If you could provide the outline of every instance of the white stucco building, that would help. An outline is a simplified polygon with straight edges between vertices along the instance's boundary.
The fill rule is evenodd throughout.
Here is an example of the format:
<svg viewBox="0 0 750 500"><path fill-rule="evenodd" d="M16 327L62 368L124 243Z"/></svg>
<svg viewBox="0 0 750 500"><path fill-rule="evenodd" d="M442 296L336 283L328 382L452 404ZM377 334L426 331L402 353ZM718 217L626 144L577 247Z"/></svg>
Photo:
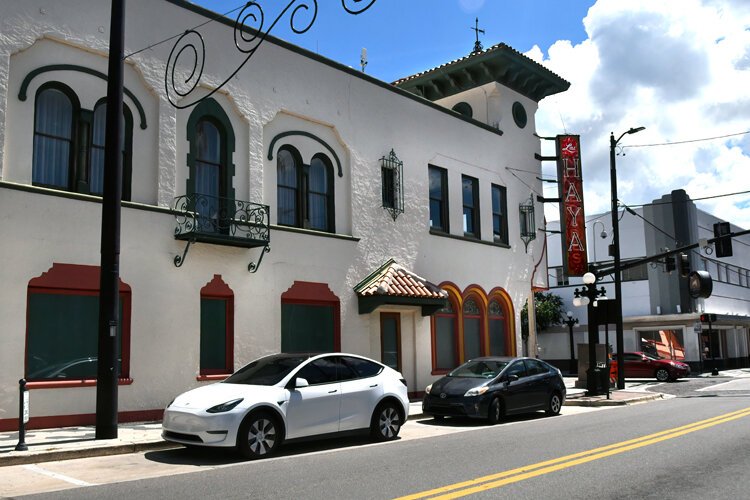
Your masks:
<svg viewBox="0 0 750 500"><path fill-rule="evenodd" d="M233 78L229 78L247 56L236 49L233 23L180 0L128 0L126 8L124 168L120 265L120 379L118 405L120 422L159 418L164 407L178 392L222 378L254 358L273 352L338 350L370 356L401 370L414 394L459 362L480 354L521 354L520 310L534 288L548 286L542 238L535 238L544 213L531 190L540 191L540 146L533 121L539 99L566 90L569 83L502 43L391 85L269 36ZM0 3L0 280L0 337L0 431L17 428L18 379L27 378L31 403L31 427L93 423L96 404L95 367L99 278L103 140L110 4L96 0L32 0ZM183 98L175 94L167 61L175 42L156 44L169 34L199 26L206 63L195 90ZM175 81L189 75L191 66L178 59ZM173 51L189 59L192 49Z"/></svg>
<svg viewBox="0 0 750 500"><path fill-rule="evenodd" d="M750 237L744 235L733 238L732 257L717 257L714 245L704 244L685 252L692 271L706 271L712 276L713 290L709 298L692 298L689 293L688 279L680 274L680 259L675 260L675 270L667 273L665 261L646 263L622 271L623 338L625 351L647 351L656 349L661 356L683 359L690 364L693 371L743 367L750 365ZM696 207L684 190L676 190L644 206L623 211L619 222L622 264L627 263L714 238L714 224L725 221ZM563 297L566 310L580 321L574 328L574 359L578 359L577 345L587 342L587 307L573 307L574 290L583 288L581 278L566 277L562 268L560 234L549 234L549 252L550 292ZM587 247L590 264L612 265L608 247L612 240L611 213L587 216ZM556 326L538 335L540 355L565 369L570 365L570 334L568 326ZM605 287L608 297L614 297L614 282L609 275L596 284ZM616 353L615 324L610 324L609 328L609 343ZM701 313L715 314L716 318L710 326L701 320ZM600 326L600 343L605 343L605 328ZM557 230L559 223L548 223L548 229ZM744 230L730 225L732 234Z"/></svg>

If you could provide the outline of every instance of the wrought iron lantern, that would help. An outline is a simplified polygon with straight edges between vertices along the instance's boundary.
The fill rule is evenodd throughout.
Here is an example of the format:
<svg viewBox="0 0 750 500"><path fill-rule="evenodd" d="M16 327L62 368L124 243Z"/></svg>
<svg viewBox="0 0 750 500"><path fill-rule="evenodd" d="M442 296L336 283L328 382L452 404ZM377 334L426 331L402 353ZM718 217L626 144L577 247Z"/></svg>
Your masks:
<svg viewBox="0 0 750 500"><path fill-rule="evenodd" d="M382 207L389 211L394 221L397 219L398 215L404 212L403 177L403 162L398 158L392 148L388 156L384 156L380 159L381 169L382 193Z"/></svg>
<svg viewBox="0 0 750 500"><path fill-rule="evenodd" d="M520 236L525 245L526 251L528 251L528 243L536 238L535 213L535 208L533 198L531 195L529 200L519 205L520 231Z"/></svg>

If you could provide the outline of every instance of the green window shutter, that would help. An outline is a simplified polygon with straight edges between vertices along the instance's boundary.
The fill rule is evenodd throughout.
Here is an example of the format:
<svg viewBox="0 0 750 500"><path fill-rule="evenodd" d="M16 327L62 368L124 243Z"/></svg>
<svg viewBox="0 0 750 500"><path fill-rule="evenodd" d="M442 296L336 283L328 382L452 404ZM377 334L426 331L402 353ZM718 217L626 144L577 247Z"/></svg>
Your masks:
<svg viewBox="0 0 750 500"><path fill-rule="evenodd" d="M335 328L334 323L334 307L328 306L291 304L282 304L282 343L281 348L283 352L329 352L334 351Z"/></svg>
<svg viewBox="0 0 750 500"><path fill-rule="evenodd" d="M201 298L200 356L200 370L223 370L227 369L226 343L227 337L227 301L224 299L219 299Z"/></svg>

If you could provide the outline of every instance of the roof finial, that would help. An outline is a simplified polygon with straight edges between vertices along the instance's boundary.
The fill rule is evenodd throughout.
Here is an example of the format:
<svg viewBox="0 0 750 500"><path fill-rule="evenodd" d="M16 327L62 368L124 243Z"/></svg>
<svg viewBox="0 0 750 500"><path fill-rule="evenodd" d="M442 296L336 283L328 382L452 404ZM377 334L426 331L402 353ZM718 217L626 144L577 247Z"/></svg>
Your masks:
<svg viewBox="0 0 750 500"><path fill-rule="evenodd" d="M472 53L478 53L483 51L483 47L480 41L479 40L479 33L485 34L484 30L478 28L478 18L479 17L475 18L475 27L471 28L470 29L474 30L476 35L476 39L474 47Z"/></svg>

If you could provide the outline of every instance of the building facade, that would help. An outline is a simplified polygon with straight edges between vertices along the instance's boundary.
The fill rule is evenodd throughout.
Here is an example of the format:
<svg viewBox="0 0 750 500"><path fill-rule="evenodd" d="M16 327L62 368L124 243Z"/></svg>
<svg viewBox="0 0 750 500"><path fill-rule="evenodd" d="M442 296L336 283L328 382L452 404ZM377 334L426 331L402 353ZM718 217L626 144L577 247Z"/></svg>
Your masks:
<svg viewBox="0 0 750 500"><path fill-rule="evenodd" d="M733 238L732 257L718 257L714 244L707 244L707 240L714 239L714 224L726 221L697 208L685 190L676 190L644 206L625 210L619 222L622 264L626 264L683 247L699 243L697 247L684 252L690 269L708 272L712 279L713 290L709 298L691 298L688 279L683 273L679 256L674 263L674 270L668 272L666 260L642 263L621 272L624 350L650 352L663 357L687 361L693 371L707 371L750 366L750 238L746 235ZM583 289L581 278L567 278L562 267L560 238L557 234L549 236L550 291L562 297L566 308L579 322L573 329L574 359L578 359L577 344L587 342L587 307L573 307L574 289ZM612 265L608 247L612 240L611 213L587 217L587 241L590 264ZM570 368L570 329L566 326L556 326L539 335L540 356L553 361L562 368ZM615 328L613 324L600 327L600 343L610 343L616 353ZM608 297L614 297L614 283L609 275L596 284L605 287ZM704 313L716 315L710 324L700 319ZM741 228L730 224L731 233L742 232ZM555 224L550 224L548 229L556 229Z"/></svg>
<svg viewBox="0 0 750 500"><path fill-rule="evenodd" d="M462 361L480 354L522 354L519 314L532 289L547 285L542 239L535 236L544 215L531 190L540 191L539 139L534 135L534 116L539 99L567 89L568 83L503 43L391 85L268 35L244 67L245 53L237 52L234 22L181 0L128 1L125 24L123 176L118 343L119 343L119 421L159 419L163 408L178 392L220 379L254 358L279 351L344 351L370 356L402 371L413 394ZM0 11L0 250L0 312L4 319L0 357L0 431L17 428L18 379L28 380L32 427L87 424L94 421L104 137L110 8L106 1L3 2ZM194 50L206 53L200 79L190 94L177 83L191 77L191 64L178 61L172 71L169 54L190 55ZM163 35L197 27L205 44L182 50ZM256 33L240 27L242 40Z"/></svg>

